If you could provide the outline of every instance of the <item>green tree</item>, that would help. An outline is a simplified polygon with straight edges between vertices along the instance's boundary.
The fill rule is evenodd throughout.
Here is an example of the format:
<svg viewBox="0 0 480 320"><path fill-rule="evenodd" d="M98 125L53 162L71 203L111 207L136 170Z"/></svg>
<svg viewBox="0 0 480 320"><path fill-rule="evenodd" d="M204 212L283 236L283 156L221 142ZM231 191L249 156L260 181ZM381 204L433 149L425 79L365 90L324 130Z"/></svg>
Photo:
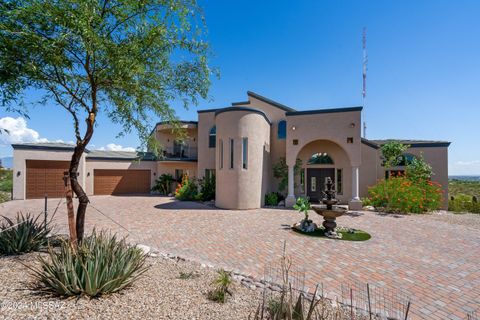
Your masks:
<svg viewBox="0 0 480 320"><path fill-rule="evenodd" d="M407 178L408 178L413 181L421 181L421 180L425 181L430 180L434 173L432 168L429 164L425 162L425 161L422 154L419 158L415 157L411 162L407 164L406 171Z"/></svg>
<svg viewBox="0 0 480 320"><path fill-rule="evenodd" d="M278 190L281 192L285 191L288 185L288 166L286 163L286 159L282 156L278 161L278 162L274 164L273 169L273 174L275 178L279 179ZM301 171L302 164L302 160L300 159L296 159L296 163L294 167L294 176L297 176Z"/></svg>
<svg viewBox="0 0 480 320"><path fill-rule="evenodd" d="M209 48L205 38L205 26L203 16L195 0L6 0L0 0L0 94L2 106L7 109L27 113L28 109L22 102L26 89L35 89L43 95L39 102L43 104L50 102L62 108L71 116L76 142L70 165L68 178L72 189L79 200L75 219L71 197L67 196L71 236L79 241L83 239L85 215L89 199L76 178L80 159L93 135L99 112L103 112L115 123L122 124L122 134L136 128L145 145L158 149L149 136L150 119L158 118L175 123L175 113L170 105L173 100L181 100L185 106L198 103L198 99L207 97L212 72L208 65Z"/></svg>
<svg viewBox="0 0 480 320"><path fill-rule="evenodd" d="M402 160L402 156L405 151L411 146L407 145L401 143L397 141L392 140L381 146L381 150L383 161L383 167L389 168L397 166Z"/></svg>

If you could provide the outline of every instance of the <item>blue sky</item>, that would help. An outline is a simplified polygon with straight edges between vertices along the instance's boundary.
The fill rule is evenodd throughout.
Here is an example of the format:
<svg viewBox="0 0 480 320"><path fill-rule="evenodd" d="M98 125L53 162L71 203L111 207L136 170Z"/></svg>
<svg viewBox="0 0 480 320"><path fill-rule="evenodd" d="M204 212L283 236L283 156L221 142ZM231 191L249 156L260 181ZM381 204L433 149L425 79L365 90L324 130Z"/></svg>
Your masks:
<svg viewBox="0 0 480 320"><path fill-rule="evenodd" d="M367 27L368 66L367 99L363 115L368 125L367 138L393 138L447 140L452 142L449 152L450 174L480 174L480 131L477 126L480 118L480 18L480 1L295 1L213 1L199 0L205 11L213 55L212 64L220 69L221 77L213 82L211 93L213 101L202 102L198 109L228 106L231 102L246 100L246 91L250 90L300 110L361 105L362 48L361 43L362 28ZM39 139L73 141L71 121L61 109L52 105L32 109L25 125L39 134ZM120 127L113 125L105 116L100 116L92 143L97 149L112 143L126 147L135 147L139 144L135 133L116 139ZM179 117L186 120L196 120L196 106L187 111L175 104ZM11 155L11 146L0 146L0 156ZM2 111L0 118L8 116L19 117Z"/></svg>

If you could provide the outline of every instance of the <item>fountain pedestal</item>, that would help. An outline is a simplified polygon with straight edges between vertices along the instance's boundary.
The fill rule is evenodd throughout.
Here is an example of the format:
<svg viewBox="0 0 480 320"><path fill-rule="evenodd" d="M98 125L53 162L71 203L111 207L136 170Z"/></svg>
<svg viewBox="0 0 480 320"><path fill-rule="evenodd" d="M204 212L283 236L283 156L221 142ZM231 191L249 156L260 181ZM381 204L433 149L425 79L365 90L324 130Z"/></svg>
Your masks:
<svg viewBox="0 0 480 320"><path fill-rule="evenodd" d="M326 187L324 193L327 196L321 201L324 205L312 205L311 208L319 215L323 216L324 220L322 224L325 229L325 236L332 238L341 238L341 234L339 234L335 231L336 225L336 218L343 215L347 210L347 209L340 207L334 206L339 202L335 197L335 191L333 187L333 183L330 177L327 177L325 180Z"/></svg>

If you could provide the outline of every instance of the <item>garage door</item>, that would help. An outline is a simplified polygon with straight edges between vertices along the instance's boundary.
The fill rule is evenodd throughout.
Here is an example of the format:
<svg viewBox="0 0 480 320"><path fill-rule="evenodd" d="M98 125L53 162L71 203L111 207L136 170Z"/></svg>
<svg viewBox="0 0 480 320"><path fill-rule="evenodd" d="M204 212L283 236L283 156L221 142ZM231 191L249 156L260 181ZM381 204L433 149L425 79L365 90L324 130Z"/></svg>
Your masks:
<svg viewBox="0 0 480 320"><path fill-rule="evenodd" d="M150 170L112 170L96 169L94 172L94 194L97 195L125 194L146 193L150 193Z"/></svg>
<svg viewBox="0 0 480 320"><path fill-rule="evenodd" d="M70 162L66 161L33 160L26 160L26 199L43 198L47 194L49 198L62 197L65 195L64 186L64 179L63 181L64 171L68 170Z"/></svg>

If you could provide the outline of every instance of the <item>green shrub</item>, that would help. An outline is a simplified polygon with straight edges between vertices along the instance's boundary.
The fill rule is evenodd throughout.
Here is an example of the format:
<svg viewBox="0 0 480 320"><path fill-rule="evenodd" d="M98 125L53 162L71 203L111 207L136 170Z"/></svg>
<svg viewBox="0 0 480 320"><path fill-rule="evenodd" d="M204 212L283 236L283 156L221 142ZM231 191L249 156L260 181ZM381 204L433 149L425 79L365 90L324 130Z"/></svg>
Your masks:
<svg viewBox="0 0 480 320"><path fill-rule="evenodd" d="M69 242L63 242L58 251L49 250L49 260L39 257L40 267L31 269L37 282L36 290L62 296L84 296L95 297L119 291L132 285L147 269L145 265L146 256L141 250L126 243L125 239L117 240L116 236L103 232L97 234L94 230L92 235L84 239L75 251Z"/></svg>
<svg viewBox="0 0 480 320"><path fill-rule="evenodd" d="M208 298L213 301L224 303L226 300L227 295L232 295L229 289L233 281L232 278L231 273L224 270L217 270L217 276L213 282L214 288L208 294Z"/></svg>
<svg viewBox="0 0 480 320"><path fill-rule="evenodd" d="M11 192L13 187L13 171L11 170L1 169L0 167L0 191L7 192Z"/></svg>
<svg viewBox="0 0 480 320"><path fill-rule="evenodd" d="M449 200L449 204L448 209L450 211L457 212L461 212L480 213L480 202L476 201L474 201L473 197L468 195L462 194L460 194L453 197Z"/></svg>
<svg viewBox="0 0 480 320"><path fill-rule="evenodd" d="M441 186L437 183L426 180L412 181L403 175L396 177L390 177L389 179L380 181L374 186L369 188L369 197L372 205L387 212L408 213L421 213L439 209L442 202L442 193Z"/></svg>
<svg viewBox="0 0 480 320"><path fill-rule="evenodd" d="M171 184L175 181L174 177L170 174L162 174L156 179L154 187L153 186L152 191L156 191L160 193L162 195L168 195L171 191Z"/></svg>
<svg viewBox="0 0 480 320"><path fill-rule="evenodd" d="M51 229L48 222L46 227L45 227L42 213L35 217L32 217L30 213L24 214L20 212L17 215L15 221L4 216L0 227L0 255L15 255L39 250L43 246L47 244L47 237Z"/></svg>
<svg viewBox="0 0 480 320"><path fill-rule="evenodd" d="M308 197L298 197L294 206L292 207L301 213L303 213L305 216L305 220L308 220L309 215L309 210L311 209L311 205Z"/></svg>
<svg viewBox="0 0 480 320"><path fill-rule="evenodd" d="M175 193L175 198L182 201L191 201L198 200L198 187L195 181L196 180L193 180L189 179L188 175L185 174L182 178L182 182L178 185L176 190Z"/></svg>
<svg viewBox="0 0 480 320"><path fill-rule="evenodd" d="M203 179L199 180L200 193L199 194L199 200L203 201L207 201L214 200L215 198L215 192L216 184L215 177L216 176L212 175L208 177L204 177Z"/></svg>
<svg viewBox="0 0 480 320"><path fill-rule="evenodd" d="M265 194L265 205L268 206L277 206L279 202L280 201L277 193L273 192L270 192Z"/></svg>

